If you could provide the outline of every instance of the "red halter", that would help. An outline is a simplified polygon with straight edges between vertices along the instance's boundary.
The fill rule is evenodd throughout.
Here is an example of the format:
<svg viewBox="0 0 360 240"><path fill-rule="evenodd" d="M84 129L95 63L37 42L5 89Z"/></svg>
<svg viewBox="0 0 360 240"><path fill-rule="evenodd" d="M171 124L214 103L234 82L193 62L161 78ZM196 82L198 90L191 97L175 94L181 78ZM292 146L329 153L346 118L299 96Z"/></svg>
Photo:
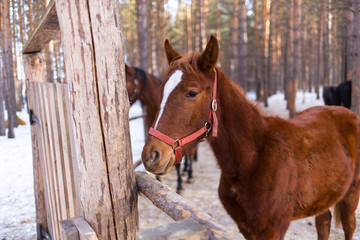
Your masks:
<svg viewBox="0 0 360 240"><path fill-rule="evenodd" d="M217 107L216 95L217 87L217 73L214 67L215 77L213 91L209 119L202 128L184 138L180 139L173 139L169 137L157 130L152 128L149 129L149 135L151 135L166 143L172 147L175 153L176 159L176 163L180 163L182 159L182 146L186 144L195 140L202 135L205 134L204 138L200 139L203 141L207 138L210 131L212 130L212 136L215 137L217 136L218 122L216 115Z"/></svg>

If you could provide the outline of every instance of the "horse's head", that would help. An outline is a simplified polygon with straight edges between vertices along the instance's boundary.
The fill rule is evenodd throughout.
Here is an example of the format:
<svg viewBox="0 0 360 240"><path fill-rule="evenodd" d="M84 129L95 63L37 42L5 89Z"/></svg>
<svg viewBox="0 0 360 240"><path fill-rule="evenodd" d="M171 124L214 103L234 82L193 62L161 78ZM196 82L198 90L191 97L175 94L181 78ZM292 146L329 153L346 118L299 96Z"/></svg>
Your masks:
<svg viewBox="0 0 360 240"><path fill-rule="evenodd" d="M125 64L126 83L126 85L128 93L130 103L132 104L138 99L139 95L139 91L138 87L139 83L137 78L136 80L134 69L130 67Z"/></svg>
<svg viewBox="0 0 360 240"><path fill-rule="evenodd" d="M154 122L147 138L142 154L142 160L146 169L155 174L161 175L169 172L173 165L180 160L183 154L188 154L209 132L212 126L217 123L215 112L216 110L216 101L213 100L216 94L216 72L214 68L218 58L219 46L216 38L212 35L210 40L202 54L196 52L185 56L183 56L173 49L168 40L165 41L165 50L169 64L169 68L162 81L161 90L161 103ZM216 128L212 133L216 132Z"/></svg>

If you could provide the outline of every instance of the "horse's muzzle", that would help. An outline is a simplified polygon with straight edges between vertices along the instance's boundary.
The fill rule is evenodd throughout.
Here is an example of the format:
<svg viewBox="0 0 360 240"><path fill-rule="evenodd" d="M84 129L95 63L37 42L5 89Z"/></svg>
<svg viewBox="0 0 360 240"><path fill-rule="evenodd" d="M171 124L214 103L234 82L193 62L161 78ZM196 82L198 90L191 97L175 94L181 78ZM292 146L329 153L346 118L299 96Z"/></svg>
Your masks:
<svg viewBox="0 0 360 240"><path fill-rule="evenodd" d="M168 145L150 136L147 140L142 153L142 161L146 169L154 174L163 175L169 172L174 164L175 160L175 156L172 148Z"/></svg>

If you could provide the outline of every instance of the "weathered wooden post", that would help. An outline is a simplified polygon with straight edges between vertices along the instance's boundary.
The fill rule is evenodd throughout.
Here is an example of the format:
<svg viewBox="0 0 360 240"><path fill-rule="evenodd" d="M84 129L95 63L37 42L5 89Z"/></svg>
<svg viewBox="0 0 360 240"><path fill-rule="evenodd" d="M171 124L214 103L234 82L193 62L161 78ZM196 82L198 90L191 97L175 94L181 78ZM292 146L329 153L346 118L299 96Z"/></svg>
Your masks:
<svg viewBox="0 0 360 240"><path fill-rule="evenodd" d="M44 82L45 80L43 60L41 53L34 53L30 54L23 54L24 69L26 74L26 82L28 103L28 107L30 110L30 118L32 143L33 155L33 163L34 185L34 192L36 207L36 223L41 225L41 228L45 231L47 231L47 219L46 210L48 207L48 203L45 201L43 176L42 175L43 169L41 165L39 144L40 138L38 126L32 117L33 117L34 102L33 97L35 97L31 95L31 86L30 82Z"/></svg>
<svg viewBox="0 0 360 240"><path fill-rule="evenodd" d="M75 1L57 0L55 4L61 32L62 46L64 53L70 102L71 123L73 131L75 156L73 153L74 173L76 177L76 182L78 205L78 213L83 216L97 234L99 239L135 239L137 224L137 193L132 165L128 116L129 106L125 85L124 58L120 13L120 3L116 0L79 0Z"/></svg>

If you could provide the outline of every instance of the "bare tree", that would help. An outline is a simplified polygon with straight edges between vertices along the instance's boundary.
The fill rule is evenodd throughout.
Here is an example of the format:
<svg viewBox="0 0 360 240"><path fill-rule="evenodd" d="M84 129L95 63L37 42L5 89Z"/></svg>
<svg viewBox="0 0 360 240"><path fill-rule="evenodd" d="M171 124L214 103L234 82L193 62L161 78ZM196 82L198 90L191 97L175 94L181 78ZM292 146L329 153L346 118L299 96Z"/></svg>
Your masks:
<svg viewBox="0 0 360 240"><path fill-rule="evenodd" d="M6 107L8 114L8 138L15 138L14 128L17 124L16 109L15 90L13 70L13 59L11 31L10 18L10 10L9 1L3 1L2 6L1 12L2 20L2 51L3 61L4 71L3 75L5 82L5 93L4 91L5 97Z"/></svg>
<svg viewBox="0 0 360 240"><path fill-rule="evenodd" d="M166 15L164 7L166 1L162 0L157 0L156 3L157 16L156 19L157 24L156 25L156 40L157 44L156 47L157 67L159 76L163 75L167 67L167 63L164 52L164 42L166 38L167 27L166 24Z"/></svg>
<svg viewBox="0 0 360 240"><path fill-rule="evenodd" d="M244 88L245 92L247 88L247 35L247 11L246 7L245 0L240 0L240 4L239 25L239 79L240 85Z"/></svg>
<svg viewBox="0 0 360 240"><path fill-rule="evenodd" d="M239 10L238 9L239 7L238 0L233 0L232 3L232 7L231 28L231 69L231 75L232 79L240 85L239 72L239 63L238 52L239 54L238 45L238 39L239 39L238 35L239 29L238 18L239 18L238 14Z"/></svg>
<svg viewBox="0 0 360 240"><path fill-rule="evenodd" d="M146 71L148 70L147 55L147 48L148 50L147 41L147 17L146 0L138 0L136 1L137 15L138 36L138 40L140 55L140 68L144 69Z"/></svg>
<svg viewBox="0 0 360 240"><path fill-rule="evenodd" d="M355 24L354 23L353 34L354 41L353 44L353 62L354 68L352 82L352 102L351 107L352 109L356 114L360 115L360 23L359 25L360 19L360 11L359 13L360 5L360 1L356 0L358 1L354 1L354 9L357 11L354 11L354 16L353 20Z"/></svg>

